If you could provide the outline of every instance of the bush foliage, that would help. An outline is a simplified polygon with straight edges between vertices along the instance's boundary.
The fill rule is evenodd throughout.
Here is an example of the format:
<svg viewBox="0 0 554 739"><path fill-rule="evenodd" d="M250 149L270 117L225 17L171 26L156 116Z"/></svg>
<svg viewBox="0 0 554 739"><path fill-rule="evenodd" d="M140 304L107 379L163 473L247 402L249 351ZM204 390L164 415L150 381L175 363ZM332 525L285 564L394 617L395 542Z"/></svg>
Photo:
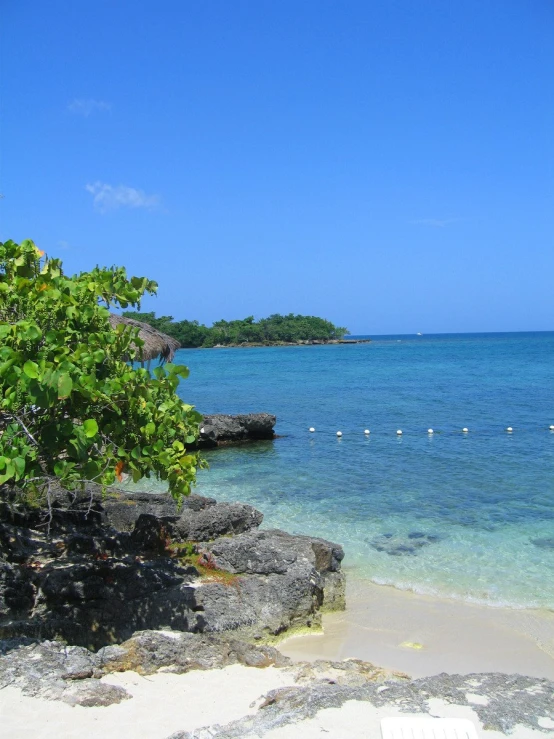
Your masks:
<svg viewBox="0 0 554 739"><path fill-rule="evenodd" d="M336 326L327 320L317 317L291 314L285 315L274 314L256 322L253 316L240 320L225 321L221 320L216 322L210 327L189 320L175 321L172 316L156 317L154 312L141 313L133 312L126 312L122 315L147 323L178 340L182 347L188 348L249 343L262 344L289 343L314 340L325 341L339 339L350 332L345 328Z"/></svg>
<svg viewBox="0 0 554 739"><path fill-rule="evenodd" d="M189 493L198 467L198 456L185 450L196 439L200 415L181 401L175 392L180 379L188 375L187 367L171 364L155 368L153 378L146 369L135 369L132 364L142 345L137 330L121 324L112 330L108 320L110 307L139 307L142 295L156 293L157 284L145 278L127 277L124 267L98 268L75 276L64 276L61 260L45 258L31 240L19 244L9 241L0 244L0 484L43 489L55 478L70 489L88 480L107 487L127 473L136 481L151 475L168 481L170 491L176 499Z"/></svg>

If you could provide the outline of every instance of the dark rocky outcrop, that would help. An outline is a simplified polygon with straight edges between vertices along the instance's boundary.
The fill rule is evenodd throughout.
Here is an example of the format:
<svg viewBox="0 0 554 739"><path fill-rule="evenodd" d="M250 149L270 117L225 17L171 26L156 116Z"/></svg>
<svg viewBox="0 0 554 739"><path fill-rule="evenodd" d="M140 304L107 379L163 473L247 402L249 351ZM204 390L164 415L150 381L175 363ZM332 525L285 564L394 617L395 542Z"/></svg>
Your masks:
<svg viewBox="0 0 554 739"><path fill-rule="evenodd" d="M255 414L225 415L205 415L199 429L200 433L197 444L197 448L210 448L232 444L263 440L270 440L275 438L274 427L276 423L276 416L266 413L259 413Z"/></svg>
<svg viewBox="0 0 554 739"><path fill-rule="evenodd" d="M0 510L0 638L28 637L46 639L60 638L72 644L95 648L127 640L136 630L169 628L194 633L218 633L232 630L255 639L269 640L292 628L311 628L319 626L321 609L344 608L344 577L339 568L343 555L342 547L319 539L290 535L280 531L258 531L263 515L250 506L238 503L218 503L212 499L194 495L187 498L179 511L168 495L118 493L103 497L92 489L76 497L61 490L55 498L49 522L40 511L22 511L5 503Z"/></svg>

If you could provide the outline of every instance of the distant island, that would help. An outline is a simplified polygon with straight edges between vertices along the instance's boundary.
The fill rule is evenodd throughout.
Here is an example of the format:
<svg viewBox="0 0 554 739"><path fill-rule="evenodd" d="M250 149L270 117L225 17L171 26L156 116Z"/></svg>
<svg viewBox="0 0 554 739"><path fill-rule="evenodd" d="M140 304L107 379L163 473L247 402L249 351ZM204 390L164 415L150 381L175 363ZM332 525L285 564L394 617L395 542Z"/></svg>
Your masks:
<svg viewBox="0 0 554 739"><path fill-rule="evenodd" d="M336 326L323 318L291 314L286 315L274 314L266 318L255 321L253 315L243 319L227 321L221 320L216 322L210 327L195 321L185 320L175 321L172 316L156 317L155 312L140 312L128 311L123 313L124 317L147 323L156 329L176 339L183 348L246 346L264 346L339 343L359 343L355 340L348 340L343 338L350 333L346 328Z"/></svg>

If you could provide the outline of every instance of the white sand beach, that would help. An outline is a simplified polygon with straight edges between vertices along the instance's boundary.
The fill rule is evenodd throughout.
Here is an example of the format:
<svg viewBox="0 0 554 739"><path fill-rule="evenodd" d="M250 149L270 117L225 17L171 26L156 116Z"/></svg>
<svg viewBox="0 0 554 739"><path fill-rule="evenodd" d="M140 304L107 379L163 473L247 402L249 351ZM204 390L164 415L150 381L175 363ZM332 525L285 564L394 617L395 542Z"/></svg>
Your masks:
<svg viewBox="0 0 554 739"><path fill-rule="evenodd" d="M40 739L73 739L80 736L89 739L121 739L122 734L129 739L164 739L178 730L189 730L216 723L224 724L256 711L262 696L270 690L292 684L290 674L271 667L259 669L233 665L222 669L207 671L195 671L180 675L161 673L144 677L134 672L107 675L102 681L125 688L134 697L118 704L105 707L74 707L64 703L23 696L19 689L7 687L0 692L0 736L4 739L26 739L31 736Z"/></svg>
<svg viewBox="0 0 554 739"><path fill-rule="evenodd" d="M191 732L204 726L223 725L257 711L266 691L292 684L291 672L271 667L263 669L236 665L222 669L178 675L163 673L143 677L132 671L104 677L104 681L124 687L133 695L132 699L106 707L88 708L23 696L19 689L8 687L0 692L0 737L8 739L73 739L80 737L95 739L167 739L172 733L185 730ZM313 718L283 726L263 733L264 739L318 739L323 735L331 739L381 739L380 720L388 716L408 716L413 714L401 713L396 705L376 707L366 702L351 700L339 707L320 710ZM466 718L473 722L481 739L504 739L506 735L497 731L485 730L476 714L470 707L451 704L441 700L430 699L428 716ZM536 739L554 735L517 725L511 736L515 739ZM545 717L539 719L541 728L554 728L554 723ZM212 736L207 732L197 732L198 739ZM479 702L481 696L475 695L474 702ZM260 734L246 734L252 737Z"/></svg>

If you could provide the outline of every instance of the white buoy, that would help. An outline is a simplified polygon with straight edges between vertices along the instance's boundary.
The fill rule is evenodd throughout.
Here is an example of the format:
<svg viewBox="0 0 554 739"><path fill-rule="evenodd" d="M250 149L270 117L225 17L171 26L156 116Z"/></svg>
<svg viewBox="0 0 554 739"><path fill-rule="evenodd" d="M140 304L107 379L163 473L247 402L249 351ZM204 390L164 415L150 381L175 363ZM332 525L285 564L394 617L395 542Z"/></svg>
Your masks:
<svg viewBox="0 0 554 739"><path fill-rule="evenodd" d="M336 433L337 437L342 437L342 433L341 431L337 431Z"/></svg>
<svg viewBox="0 0 554 739"><path fill-rule="evenodd" d="M464 427L462 430L463 433L468 433L468 428Z"/></svg>
<svg viewBox="0 0 554 739"><path fill-rule="evenodd" d="M510 433L513 431L513 428L511 427L507 427L506 430L509 434Z"/></svg>
<svg viewBox="0 0 554 739"><path fill-rule="evenodd" d="M554 425L550 425L549 428L551 431L554 431Z"/></svg>
<svg viewBox="0 0 554 739"><path fill-rule="evenodd" d="M403 433L402 430L398 430L397 429L396 434L400 436Z"/></svg>
<svg viewBox="0 0 554 739"><path fill-rule="evenodd" d="M314 427L310 427L309 430L309 431L313 433L314 431L315 433L315 429Z"/></svg>
<svg viewBox="0 0 554 739"><path fill-rule="evenodd" d="M369 429L365 429L364 432L365 435L369 435L370 434L370 430ZM554 429L554 425L553 427L550 427Z"/></svg>
<svg viewBox="0 0 554 739"><path fill-rule="evenodd" d="M434 434L434 430L430 428L429 430L428 428L428 434L430 434L430 435Z"/></svg>

